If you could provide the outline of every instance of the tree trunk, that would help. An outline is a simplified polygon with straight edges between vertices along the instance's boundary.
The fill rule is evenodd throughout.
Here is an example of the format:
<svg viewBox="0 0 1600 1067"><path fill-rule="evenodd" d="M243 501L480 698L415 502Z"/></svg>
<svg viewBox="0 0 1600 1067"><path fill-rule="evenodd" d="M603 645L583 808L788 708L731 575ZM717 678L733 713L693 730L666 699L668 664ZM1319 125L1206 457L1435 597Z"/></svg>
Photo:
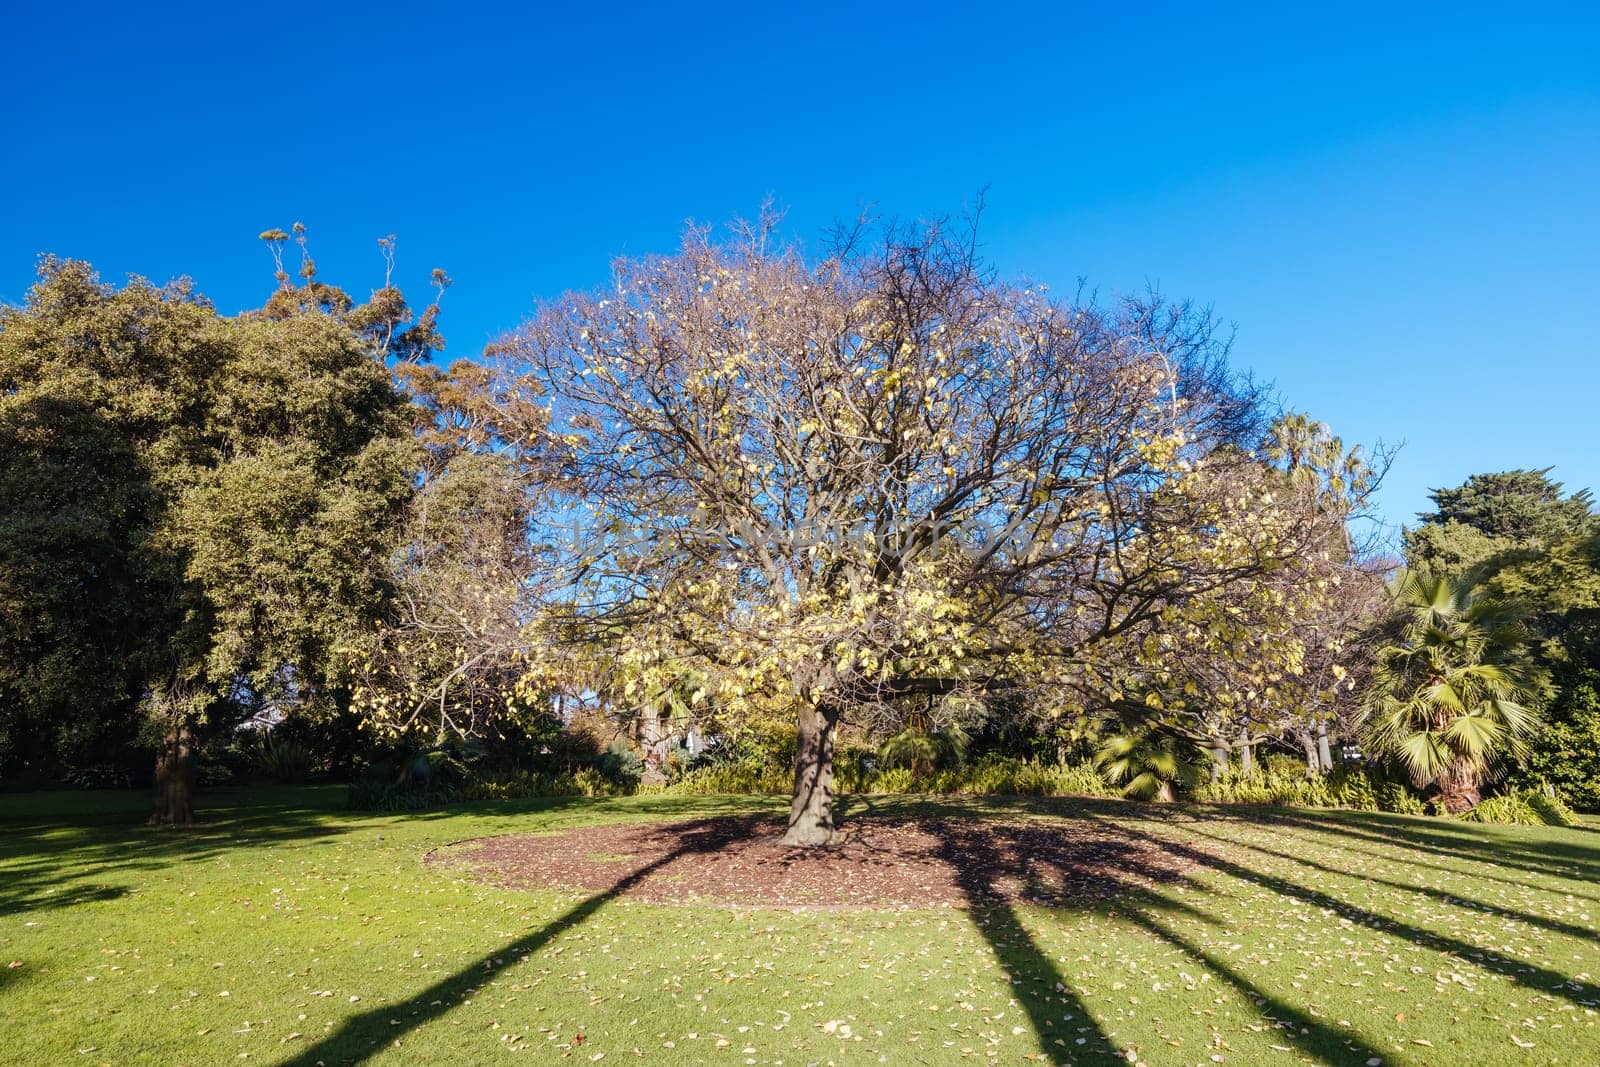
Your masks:
<svg viewBox="0 0 1600 1067"><path fill-rule="evenodd" d="M1248 736L1242 734L1238 743L1238 748L1240 756L1240 770L1246 776L1253 776L1255 772L1255 763L1253 751L1253 744L1248 740Z"/></svg>
<svg viewBox="0 0 1600 1067"><path fill-rule="evenodd" d="M1440 801L1445 810L1453 815L1459 815L1471 810L1481 802L1481 796L1477 775L1470 770L1462 769L1453 769L1439 780Z"/></svg>
<svg viewBox="0 0 1600 1067"><path fill-rule="evenodd" d="M640 710L638 738L641 751L642 765L641 782L647 784L663 784L667 779L665 768L666 747L659 706L647 702Z"/></svg>
<svg viewBox="0 0 1600 1067"><path fill-rule="evenodd" d="M1229 750L1227 746L1222 744L1217 744L1209 749L1212 762L1211 771L1211 780L1215 782L1221 779L1229 768Z"/></svg>
<svg viewBox="0 0 1600 1067"><path fill-rule="evenodd" d="M1322 773L1330 773L1334 768L1326 723L1319 722L1317 726L1317 736L1316 741L1318 759Z"/></svg>
<svg viewBox="0 0 1600 1067"><path fill-rule="evenodd" d="M192 792L195 776L193 738L188 723L179 718L169 725L156 758L154 807L149 822L153 825L188 826L194 823Z"/></svg>
<svg viewBox="0 0 1600 1067"><path fill-rule="evenodd" d="M835 828L833 813L832 771L835 729L839 716L838 710L830 705L805 703L799 712L793 800L784 844L805 847L825 846L836 842L840 836Z"/></svg>
<svg viewBox="0 0 1600 1067"><path fill-rule="evenodd" d="M1315 737L1307 731L1302 737L1302 744L1307 766L1307 778L1315 781L1323 774L1323 770Z"/></svg>

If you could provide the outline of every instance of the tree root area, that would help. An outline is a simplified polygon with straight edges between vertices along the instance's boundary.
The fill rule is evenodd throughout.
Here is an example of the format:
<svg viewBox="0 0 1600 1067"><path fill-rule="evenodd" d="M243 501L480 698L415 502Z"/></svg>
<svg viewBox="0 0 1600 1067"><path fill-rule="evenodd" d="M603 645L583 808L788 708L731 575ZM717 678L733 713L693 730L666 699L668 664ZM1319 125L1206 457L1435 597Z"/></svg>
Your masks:
<svg viewBox="0 0 1600 1067"><path fill-rule="evenodd" d="M791 909L875 907L881 908L982 907L1018 903L1057 907L1085 904L1179 878L1195 863L1109 826L1015 821L880 818L853 820L842 843L823 848L794 848L780 843L785 827L781 820L726 817L689 822L606 824L549 835L503 835L457 843L431 852L426 862L501 887L569 890L659 904L708 904Z"/></svg>

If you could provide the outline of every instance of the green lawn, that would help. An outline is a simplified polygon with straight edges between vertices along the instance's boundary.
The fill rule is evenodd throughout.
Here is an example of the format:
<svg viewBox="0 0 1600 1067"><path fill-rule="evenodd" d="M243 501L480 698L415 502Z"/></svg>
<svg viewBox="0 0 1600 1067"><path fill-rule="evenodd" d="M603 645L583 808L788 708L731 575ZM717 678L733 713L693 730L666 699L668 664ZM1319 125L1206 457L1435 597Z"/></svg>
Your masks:
<svg viewBox="0 0 1600 1067"><path fill-rule="evenodd" d="M560 1059L730 1064L1021 1062L1269 1063L1591 1064L1600 1062L1600 835L1593 829L1504 828L1356 813L1154 808L1095 801L977 801L924 807L1054 818L1065 835L1089 821L1160 840L1198 864L1185 878L1147 891L1129 886L1094 908L804 912L674 907L485 887L421 865L428 848L477 835L565 828L591 821L779 810L777 798L648 798L542 801L388 817L340 811L343 790L310 788L207 796L207 826L192 832L151 831L139 823L143 798L122 794L0 795L0 1061L22 1064L470 1064ZM850 817L915 809L922 801L874 799Z"/></svg>

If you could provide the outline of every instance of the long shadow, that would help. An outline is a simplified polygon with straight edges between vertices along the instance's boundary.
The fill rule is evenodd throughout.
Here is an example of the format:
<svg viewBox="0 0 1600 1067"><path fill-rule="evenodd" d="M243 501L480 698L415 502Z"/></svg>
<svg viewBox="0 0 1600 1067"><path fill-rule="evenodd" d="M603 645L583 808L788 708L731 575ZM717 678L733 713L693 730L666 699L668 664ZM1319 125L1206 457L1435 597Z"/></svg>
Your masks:
<svg viewBox="0 0 1600 1067"><path fill-rule="evenodd" d="M1393 852L1386 852L1352 843L1353 839L1362 842L1381 840L1353 834L1343 834L1339 843L1339 849L1363 856L1448 875L1457 878L1466 877L1510 886L1522 889L1529 888L1526 879L1502 877L1482 870L1485 861L1462 857L1458 854L1454 857L1471 866L1475 869L1431 863L1408 856L1400 861ZM1600 903L1600 896L1589 895L1564 887L1558 892Z"/></svg>
<svg viewBox="0 0 1600 1067"><path fill-rule="evenodd" d="M1423 948L1471 961L1531 991L1559 996L1580 1008L1593 1007L1593 1001L1586 1001L1574 994L1585 987L1565 975L1525 960L1515 959L1497 951L1424 929L1360 907L1323 892L1311 889L1277 876L1263 873L1190 845L1124 827L1124 832L1157 843L1201 867L1218 871L1277 893L1322 908L1358 924L1391 933Z"/></svg>
<svg viewBox="0 0 1600 1067"><path fill-rule="evenodd" d="M940 856L949 864L971 910L976 927L1012 979L1012 993L1028 1016L1040 1045L1053 1060L1071 1062L1088 1055L1118 1058L1119 1052L1047 952L1042 949L1010 901L1018 885L1044 895L1067 884L1077 872L1069 863L1054 862L1050 850L1038 850L1036 841L1023 839L1016 828L997 824L979 828L939 818L930 825L940 839ZM1085 867L1105 862L1104 849L1091 856L1087 849L1079 862Z"/></svg>
<svg viewBox="0 0 1600 1067"><path fill-rule="evenodd" d="M535 798L519 802L486 802L413 813L352 812L342 806L345 792L321 787L265 790L259 795L227 789L214 795L195 826L179 829L148 827L144 805L130 802L131 794L25 794L2 798L18 802L0 808L0 915L62 908L111 899L130 891L139 874L210 859L239 848L333 838L378 828L392 821L417 822L471 815L517 819L533 811L553 816L553 829L566 811L581 812L586 820L598 813L626 816L631 809L585 798ZM652 816L665 817L679 810L699 814L721 810L734 814L752 809L747 799L665 798L652 806Z"/></svg>
<svg viewBox="0 0 1600 1067"><path fill-rule="evenodd" d="M1329 1063L1364 1062L1375 1053L1354 1031L1324 1022L1253 985L1247 978L1153 917L1151 911L1179 912L1214 925L1215 918L1191 905L1154 895L1148 882L1187 881L1187 871L1176 865L1163 865L1157 856L1167 852L1162 840L1096 820L1110 832L1093 847L1065 854L1003 823L977 827L940 820L947 856L975 910L986 905L990 923L979 925L999 953L1019 952L1024 966L1045 976L1044 989L1049 990L1052 978L1066 986L1060 974L1023 927L1014 908L1003 899L1021 889L1025 896L1043 896L1041 903L1060 903L1050 897L1063 890L1071 894L1093 890L1116 901L1111 910L1205 965L1257 1005L1267 1020L1279 1026L1284 1039L1307 1055ZM1048 993L1023 983L1017 991L1041 1038L1058 1030ZM1120 1051L1100 1032L1101 1049L1120 1059ZM1084 1012L1080 1002L1074 1015Z"/></svg>
<svg viewBox="0 0 1600 1067"><path fill-rule="evenodd" d="M334 813L272 809L180 831L154 829L144 826L142 814L119 812L102 815L71 815L54 822L0 818L0 914L62 908L115 898L131 891L127 884L113 884L119 877L207 859L243 845L299 841L347 832L351 827L329 826L327 820Z"/></svg>
<svg viewBox="0 0 1600 1067"><path fill-rule="evenodd" d="M498 946L469 965L398 1003L388 1003L351 1017L331 1033L279 1067L313 1067L342 1063L359 1063L392 1045L407 1033L449 1012L496 975L544 946L564 930L579 925L605 905L671 862L690 853L716 851L737 838L730 835L730 826L739 827L723 817L674 828L682 834L674 850L634 870L608 888L585 899L539 929L508 944ZM743 833L753 833L756 825L754 820L743 822ZM403 1020L397 1027L392 1020Z"/></svg>
<svg viewBox="0 0 1600 1067"><path fill-rule="evenodd" d="M0 895L0 915L18 915L37 910L62 909L90 903L98 903L117 899L127 895L131 891L124 885L94 885L90 886L74 886L59 890L46 889L32 892L16 893L9 890Z"/></svg>
<svg viewBox="0 0 1600 1067"><path fill-rule="evenodd" d="M1362 872L1358 877L1362 881L1424 896L1448 905L1463 906L1491 915L1536 926L1551 932L1586 940L1594 939L1597 931L1558 920L1503 907L1428 886L1398 882ZM1326 873L1338 876L1353 877L1350 872L1306 858L1266 847L1258 844L1230 839L1191 827L1188 832L1222 844L1248 848L1255 852L1291 862Z"/></svg>
<svg viewBox="0 0 1600 1067"><path fill-rule="evenodd" d="M1269 994L1210 952L1190 942L1177 932L1136 907L1118 909L1118 913L1188 956L1202 961L1207 968L1257 1004L1265 1017L1278 1026L1283 1037L1306 1053L1330 1064L1366 1062L1378 1053L1354 1031L1321 1020Z"/></svg>
<svg viewBox="0 0 1600 1067"><path fill-rule="evenodd" d="M1374 831L1373 815L1330 812L1314 815L1303 810L1273 809L1273 821L1328 833L1333 832L1361 837L1368 841L1455 858L1465 857L1534 874L1591 883L1600 879L1600 848L1543 841L1534 850L1502 839L1488 839L1468 829L1457 830L1443 825L1419 825L1417 820L1399 824L1381 822L1376 824L1394 831L1393 837Z"/></svg>

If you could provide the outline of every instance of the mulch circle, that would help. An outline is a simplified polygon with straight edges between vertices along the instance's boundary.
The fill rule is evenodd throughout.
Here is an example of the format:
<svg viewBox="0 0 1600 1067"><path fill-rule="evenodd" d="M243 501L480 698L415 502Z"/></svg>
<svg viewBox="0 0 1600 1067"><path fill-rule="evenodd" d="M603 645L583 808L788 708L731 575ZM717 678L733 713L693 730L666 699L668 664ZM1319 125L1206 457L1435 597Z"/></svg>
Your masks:
<svg viewBox="0 0 1600 1067"><path fill-rule="evenodd" d="M853 907L985 907L1018 902L1050 906L1081 905L1181 877L1195 863L1152 842L1099 823L959 819L863 818L849 821L847 838L839 845L813 850L782 845L783 821L748 817L724 817L687 822L603 824L554 834L513 834L470 840L436 849L425 860L431 866L462 871L475 879L502 887L570 890L656 904L708 904L799 909Z"/></svg>

